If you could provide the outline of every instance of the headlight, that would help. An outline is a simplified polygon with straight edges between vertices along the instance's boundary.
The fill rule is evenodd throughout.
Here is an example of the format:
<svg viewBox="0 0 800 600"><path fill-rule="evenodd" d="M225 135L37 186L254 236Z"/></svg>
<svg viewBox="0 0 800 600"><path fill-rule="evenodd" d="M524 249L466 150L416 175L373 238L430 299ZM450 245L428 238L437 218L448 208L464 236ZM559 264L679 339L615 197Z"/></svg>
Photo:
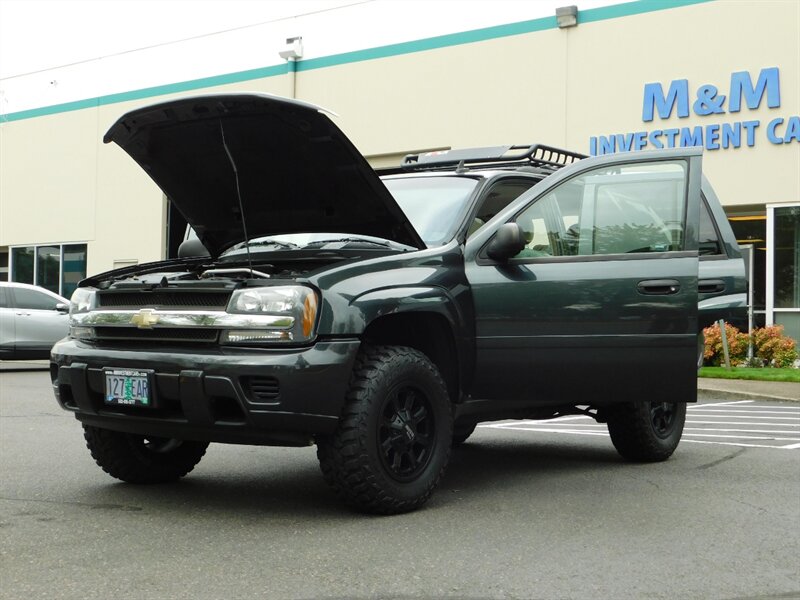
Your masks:
<svg viewBox="0 0 800 600"><path fill-rule="evenodd" d="M77 326L74 316L83 313L87 313L96 307L96 290L93 288L77 288L72 294L69 305L70 324L69 333L70 337L77 339L82 339L86 340L94 338L94 329L91 327Z"/></svg>
<svg viewBox="0 0 800 600"><path fill-rule="evenodd" d="M92 310L96 305L95 301L96 297L96 290L93 288L77 288L73 293L70 300L69 311L70 315L88 312Z"/></svg>
<svg viewBox="0 0 800 600"><path fill-rule="evenodd" d="M234 291L228 305L227 312L234 314L261 315L269 315L283 318L275 320L273 326L257 327L223 331L220 342L230 344L284 342L306 342L314 338L318 307L318 299L315 290L305 286L271 286L269 287L245 288Z"/></svg>

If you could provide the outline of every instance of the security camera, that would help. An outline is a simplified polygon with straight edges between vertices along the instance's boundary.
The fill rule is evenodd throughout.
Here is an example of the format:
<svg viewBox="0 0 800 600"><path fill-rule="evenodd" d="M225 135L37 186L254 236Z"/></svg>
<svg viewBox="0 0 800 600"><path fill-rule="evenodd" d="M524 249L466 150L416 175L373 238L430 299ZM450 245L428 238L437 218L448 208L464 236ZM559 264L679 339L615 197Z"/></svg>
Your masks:
<svg viewBox="0 0 800 600"><path fill-rule="evenodd" d="M279 56L286 60L299 59L303 57L303 52L302 37L295 37L286 39L286 49L279 51Z"/></svg>

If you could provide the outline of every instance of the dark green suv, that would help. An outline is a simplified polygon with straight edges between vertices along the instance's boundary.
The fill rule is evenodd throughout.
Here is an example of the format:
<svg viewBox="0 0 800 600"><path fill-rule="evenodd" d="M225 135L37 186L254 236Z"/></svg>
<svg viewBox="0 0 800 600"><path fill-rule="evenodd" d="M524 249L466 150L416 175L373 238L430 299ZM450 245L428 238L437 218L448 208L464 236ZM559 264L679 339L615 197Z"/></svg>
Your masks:
<svg viewBox="0 0 800 600"><path fill-rule="evenodd" d="M546 146L492 148L411 156L381 178L331 120L317 106L254 93L182 98L125 114L106 134L144 168L186 218L198 237L183 244L180 258L112 271L84 280L71 299L70 337L53 347L51 373L57 400L82 423L91 455L110 475L134 483L173 481L193 469L211 442L296 446L316 444L324 478L347 503L368 512L393 513L416 509L427 500L444 472L453 445L464 442L481 420L550 418L582 413L607 423L612 441L622 456L639 462L668 459L680 441L688 402L696 401L696 367L700 327L717 318L740 319L744 311L744 266L717 199L702 180L700 149L678 149L588 158Z"/></svg>

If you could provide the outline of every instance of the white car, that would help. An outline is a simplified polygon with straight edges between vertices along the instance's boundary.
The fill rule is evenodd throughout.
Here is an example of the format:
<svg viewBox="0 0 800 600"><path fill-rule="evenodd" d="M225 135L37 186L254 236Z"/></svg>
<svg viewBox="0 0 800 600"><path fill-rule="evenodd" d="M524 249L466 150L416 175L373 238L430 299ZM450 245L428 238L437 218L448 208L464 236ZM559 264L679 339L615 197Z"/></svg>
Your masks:
<svg viewBox="0 0 800 600"><path fill-rule="evenodd" d="M68 319L69 301L62 297L46 289L29 284L0 282L0 359L12 360L31 359L48 359L54 343L67 335L69 327Z"/></svg>

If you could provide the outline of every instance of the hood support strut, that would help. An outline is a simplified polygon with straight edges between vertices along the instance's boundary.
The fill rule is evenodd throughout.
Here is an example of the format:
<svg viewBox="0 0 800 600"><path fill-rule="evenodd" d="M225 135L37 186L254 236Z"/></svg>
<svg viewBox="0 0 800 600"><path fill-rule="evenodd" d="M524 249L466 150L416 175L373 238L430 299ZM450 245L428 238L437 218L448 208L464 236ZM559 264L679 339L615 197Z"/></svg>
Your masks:
<svg viewBox="0 0 800 600"><path fill-rule="evenodd" d="M253 266L251 256L249 243L250 239L247 231L246 218L243 206L238 170L232 154L226 143L224 129L221 119L219 122L222 142L223 147L230 162L234 175L241 219L248 264L251 278L253 275Z"/></svg>

